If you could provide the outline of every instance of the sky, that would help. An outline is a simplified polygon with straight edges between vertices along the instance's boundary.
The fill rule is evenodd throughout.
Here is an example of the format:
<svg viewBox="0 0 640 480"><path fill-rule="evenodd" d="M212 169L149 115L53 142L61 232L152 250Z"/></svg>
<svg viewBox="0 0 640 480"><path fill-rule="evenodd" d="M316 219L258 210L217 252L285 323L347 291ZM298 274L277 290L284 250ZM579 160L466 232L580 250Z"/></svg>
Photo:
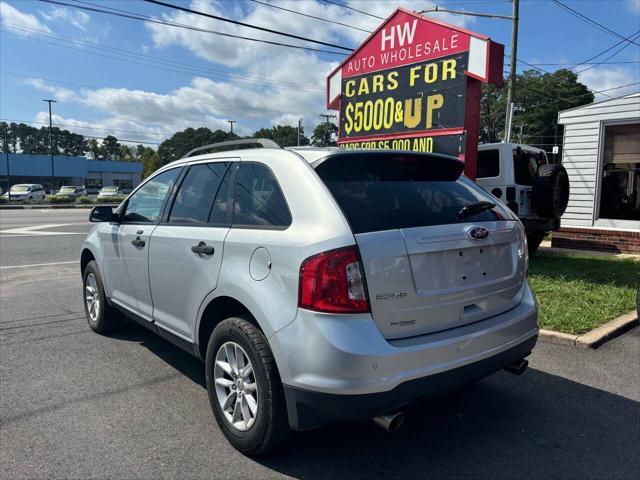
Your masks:
<svg viewBox="0 0 640 480"><path fill-rule="evenodd" d="M110 134L126 142L144 142L153 147L176 132L191 127L229 130L228 120L235 120L234 132L246 136L259 128L279 124L296 126L300 118L308 136L325 110L325 79L345 55L278 46L74 8L108 8L213 31L337 52L336 48L308 43L175 10L137 0L58 0L73 6L62 6L35 0L0 0L0 120L48 125L48 111L43 99L54 98L53 123L61 128L100 138ZM319 0L165 0L193 9L340 46L355 48L383 21L398 5L418 12L438 5L442 8L469 12L511 15L512 5L509 0L376 1L372 0L332 0L339 5ZM548 71L583 61L620 42L621 38L569 13L551 0L520 0L518 58ZM606 90L606 95L617 96L639 91L640 84L614 89L640 80L640 46L624 43L593 60L610 64L577 66L579 80L595 91ZM640 0L560 0L564 4L625 38L640 31ZM511 21L438 12L426 15L487 35L510 51ZM332 22L306 17L293 12L319 17ZM530 67L518 64L518 72ZM606 99L600 93L595 100Z"/></svg>

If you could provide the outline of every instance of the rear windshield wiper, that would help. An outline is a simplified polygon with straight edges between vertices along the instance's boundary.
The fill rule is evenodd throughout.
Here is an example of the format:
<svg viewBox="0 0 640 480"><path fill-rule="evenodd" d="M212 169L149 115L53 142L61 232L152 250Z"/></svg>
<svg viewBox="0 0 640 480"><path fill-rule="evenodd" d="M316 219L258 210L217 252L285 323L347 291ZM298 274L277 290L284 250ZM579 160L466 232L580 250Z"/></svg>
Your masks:
<svg viewBox="0 0 640 480"><path fill-rule="evenodd" d="M486 201L481 201L467 205L460 209L456 215L457 219L463 219L474 215L486 210L496 207L496 204Z"/></svg>

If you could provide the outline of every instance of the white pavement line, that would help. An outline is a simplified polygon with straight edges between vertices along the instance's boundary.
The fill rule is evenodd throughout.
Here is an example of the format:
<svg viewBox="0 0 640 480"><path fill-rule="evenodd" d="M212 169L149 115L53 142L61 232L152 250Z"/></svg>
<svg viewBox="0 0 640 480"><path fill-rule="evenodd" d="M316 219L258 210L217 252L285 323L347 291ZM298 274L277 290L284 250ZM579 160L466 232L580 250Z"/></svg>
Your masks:
<svg viewBox="0 0 640 480"><path fill-rule="evenodd" d="M18 234L0 235L0 238L7 238L28 237L37 237L50 236L73 235L87 235L87 232L42 232L44 233L32 234Z"/></svg>
<svg viewBox="0 0 640 480"><path fill-rule="evenodd" d="M39 230L46 229L50 229L64 227L74 225L72 224L43 224L34 226L13 228L4 230L0 230L0 234L4 235L8 234L49 235L53 234L56 235L66 235L72 232L42 232Z"/></svg>
<svg viewBox="0 0 640 480"><path fill-rule="evenodd" d="M32 264L24 265L4 266L0 266L0 269L10 269L23 268L38 267L58 265L69 264L79 263L79 260L73 260L75 261L55 262L50 263Z"/></svg>

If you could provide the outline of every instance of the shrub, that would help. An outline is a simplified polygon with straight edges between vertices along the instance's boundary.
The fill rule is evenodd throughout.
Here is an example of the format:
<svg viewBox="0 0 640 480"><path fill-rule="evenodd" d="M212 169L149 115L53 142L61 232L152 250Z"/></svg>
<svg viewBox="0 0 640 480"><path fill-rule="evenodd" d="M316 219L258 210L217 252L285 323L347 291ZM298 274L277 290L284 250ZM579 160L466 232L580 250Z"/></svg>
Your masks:
<svg viewBox="0 0 640 480"><path fill-rule="evenodd" d="M75 201L76 203L83 204L88 204L95 203L94 200L91 199L86 196L79 196Z"/></svg>
<svg viewBox="0 0 640 480"><path fill-rule="evenodd" d="M0 197L0 204L4 204L8 203L8 200L5 198L1 196Z"/></svg>
<svg viewBox="0 0 640 480"><path fill-rule="evenodd" d="M72 203L73 199L70 197L62 196L52 195L47 198L47 199L49 203L53 204L68 203Z"/></svg>
<svg viewBox="0 0 640 480"><path fill-rule="evenodd" d="M98 199L95 201L98 203L109 203L107 204L116 203L120 203L127 197L123 196L112 196L114 197L109 197Z"/></svg>

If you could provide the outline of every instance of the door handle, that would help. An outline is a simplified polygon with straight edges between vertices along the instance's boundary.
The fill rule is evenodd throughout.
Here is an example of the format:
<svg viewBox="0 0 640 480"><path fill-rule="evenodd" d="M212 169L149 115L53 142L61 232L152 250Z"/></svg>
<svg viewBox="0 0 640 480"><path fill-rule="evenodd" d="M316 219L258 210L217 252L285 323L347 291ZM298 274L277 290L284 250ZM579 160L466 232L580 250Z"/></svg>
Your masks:
<svg viewBox="0 0 640 480"><path fill-rule="evenodd" d="M214 254L214 247L212 246L207 246L205 242L201 241L196 245L191 246L191 251L199 255L205 255L209 256Z"/></svg>
<svg viewBox="0 0 640 480"><path fill-rule="evenodd" d="M145 240L142 240L139 236L135 239L131 241L132 245L136 246L137 247L144 247L145 245Z"/></svg>

